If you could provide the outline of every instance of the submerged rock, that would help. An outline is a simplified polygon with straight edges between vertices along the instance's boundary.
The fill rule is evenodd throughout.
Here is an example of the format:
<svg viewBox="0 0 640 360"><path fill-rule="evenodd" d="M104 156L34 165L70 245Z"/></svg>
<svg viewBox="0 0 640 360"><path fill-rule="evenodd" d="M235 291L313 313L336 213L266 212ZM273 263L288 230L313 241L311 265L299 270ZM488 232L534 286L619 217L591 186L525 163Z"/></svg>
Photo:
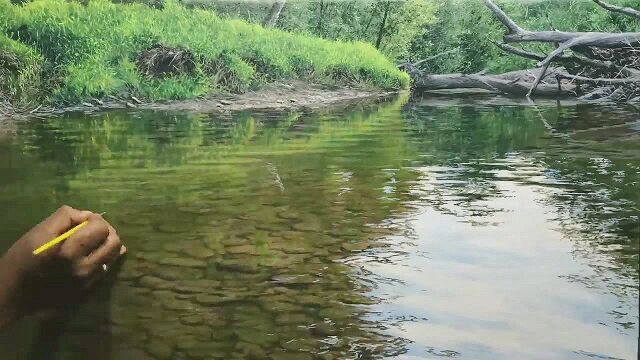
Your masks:
<svg viewBox="0 0 640 360"><path fill-rule="evenodd" d="M265 359L267 356L266 352L259 345L247 342L240 341L236 344L235 348L242 354L244 358L250 359L254 359L258 360Z"/></svg>
<svg viewBox="0 0 640 360"><path fill-rule="evenodd" d="M152 275L165 280L177 281L184 280L190 280L201 279L203 276L203 270L196 268L181 267L177 266L171 266L159 265L154 267L148 272Z"/></svg>
<svg viewBox="0 0 640 360"><path fill-rule="evenodd" d="M256 247L253 245L240 245L238 246L225 246L224 250L228 253L235 254L255 254L256 252Z"/></svg>
<svg viewBox="0 0 640 360"><path fill-rule="evenodd" d="M224 344L210 341L196 344L187 348L185 348L185 352L191 357L198 359L227 359L228 357L227 350Z"/></svg>
<svg viewBox="0 0 640 360"><path fill-rule="evenodd" d="M355 242L343 243L341 246L342 249L346 251L362 251L367 249L372 245L367 241L363 241L359 242Z"/></svg>
<svg viewBox="0 0 640 360"><path fill-rule="evenodd" d="M142 277L139 281L139 285L147 288L160 290L163 289L168 289L172 287L172 283L168 281L155 277L153 276L147 275Z"/></svg>
<svg viewBox="0 0 640 360"><path fill-rule="evenodd" d="M186 325L199 325L203 323L204 319L201 315L197 314L191 314L193 315L189 315L180 317L180 322Z"/></svg>
<svg viewBox="0 0 640 360"><path fill-rule="evenodd" d="M150 340L146 347L146 351L150 354L156 358L161 360L165 359L169 359L173 352L173 345L164 339L155 338Z"/></svg>
<svg viewBox="0 0 640 360"><path fill-rule="evenodd" d="M176 266L187 267L202 268L206 267L207 263L203 260L193 259L181 257L165 257L165 258L158 260L158 264Z"/></svg>
<svg viewBox="0 0 640 360"><path fill-rule="evenodd" d="M281 350L275 352L271 354L270 359L275 360L312 360L312 355L308 353L294 352L286 352Z"/></svg>

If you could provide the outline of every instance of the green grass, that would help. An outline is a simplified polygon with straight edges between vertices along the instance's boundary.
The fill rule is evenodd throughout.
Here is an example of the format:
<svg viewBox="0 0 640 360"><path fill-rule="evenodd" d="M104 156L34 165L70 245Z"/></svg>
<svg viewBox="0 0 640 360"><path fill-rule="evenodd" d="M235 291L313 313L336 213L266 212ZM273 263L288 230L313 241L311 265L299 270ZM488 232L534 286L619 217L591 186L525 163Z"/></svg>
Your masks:
<svg viewBox="0 0 640 360"><path fill-rule="evenodd" d="M186 9L174 2L167 2L161 11L138 4L116 4L103 0L93 0L86 5L58 0L37 0L21 6L11 5L9 0L0 0L0 51L23 59L24 68L0 76L0 94L16 101L37 96L52 103L71 103L108 95L136 95L156 100L190 98L220 91L244 91L275 80L304 79L313 82L340 84L357 84L386 89L406 88L409 84L408 76L370 45L358 42L329 41L305 35L264 28L238 20L221 19L211 11ZM136 65L139 53L156 45L183 49L191 54L195 65L189 72L159 76L144 75Z"/></svg>

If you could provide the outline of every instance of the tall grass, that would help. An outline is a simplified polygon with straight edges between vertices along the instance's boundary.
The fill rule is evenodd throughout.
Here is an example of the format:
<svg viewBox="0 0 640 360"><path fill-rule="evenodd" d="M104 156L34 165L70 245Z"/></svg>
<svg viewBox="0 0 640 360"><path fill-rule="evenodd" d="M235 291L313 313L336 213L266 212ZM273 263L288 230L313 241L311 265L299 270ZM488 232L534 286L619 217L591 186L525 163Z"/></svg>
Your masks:
<svg viewBox="0 0 640 360"><path fill-rule="evenodd" d="M144 96L154 99L178 99L200 96L215 91L243 91L273 80L303 78L312 82L358 83L386 89L404 88L408 86L409 78L373 47L365 43L328 41L308 36L267 29L238 20L221 19L211 11L186 9L172 1L167 2L161 11L138 4L114 4L105 0L93 0L86 5L60 0L37 0L21 6L10 5L9 0L0 0L0 53L10 53L38 65L28 71L30 80L37 73L41 81L31 83L39 88L40 94L53 102L77 102L93 97L101 97L112 94ZM137 66L138 56L145 50L158 45L185 50L193 56L195 66L192 71L165 76L144 76ZM0 76L0 88L17 88ZM23 96L14 91L12 96Z"/></svg>

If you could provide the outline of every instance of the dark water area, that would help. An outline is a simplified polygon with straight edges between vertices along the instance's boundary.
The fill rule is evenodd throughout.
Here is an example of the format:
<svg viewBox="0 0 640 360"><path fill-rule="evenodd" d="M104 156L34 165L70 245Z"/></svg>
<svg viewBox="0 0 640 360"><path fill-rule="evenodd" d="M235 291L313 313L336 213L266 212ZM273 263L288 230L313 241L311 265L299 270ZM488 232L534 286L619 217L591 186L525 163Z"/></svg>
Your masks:
<svg viewBox="0 0 640 360"><path fill-rule="evenodd" d="M518 104L501 98L400 98L385 103L336 112L273 114L243 113L226 116L178 112L122 111L94 114L68 114L48 119L36 119L0 126L0 250L4 251L19 236L62 204L105 213L130 250L116 276L100 285L86 303L53 317L27 318L0 339L0 359L304 359L425 359L446 357L464 359L635 359L638 343L638 259L640 228L640 112L636 107L561 103Z"/></svg>

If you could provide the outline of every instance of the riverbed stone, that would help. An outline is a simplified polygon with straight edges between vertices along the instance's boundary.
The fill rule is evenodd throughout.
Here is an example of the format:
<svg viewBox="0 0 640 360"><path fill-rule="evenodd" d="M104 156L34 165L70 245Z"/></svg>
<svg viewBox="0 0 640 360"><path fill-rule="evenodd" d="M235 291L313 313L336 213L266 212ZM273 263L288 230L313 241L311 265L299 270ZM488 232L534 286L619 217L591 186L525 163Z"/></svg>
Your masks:
<svg viewBox="0 0 640 360"><path fill-rule="evenodd" d="M225 250L228 247L245 245L249 242L249 237L242 237L234 234L224 238L221 242Z"/></svg>
<svg viewBox="0 0 640 360"><path fill-rule="evenodd" d="M199 268L195 268L175 266L160 265L152 267L149 271L150 274L158 278L171 281L175 281L190 280L199 279L203 277L203 270Z"/></svg>
<svg viewBox="0 0 640 360"><path fill-rule="evenodd" d="M139 281L140 286L141 286L152 289L156 289L160 290L163 289L168 289L172 286L171 282L164 280L154 276L148 275L142 277Z"/></svg>
<svg viewBox="0 0 640 360"><path fill-rule="evenodd" d="M258 360L259 359L261 360L267 357L266 351L261 347L259 345L247 342L240 341L234 346L245 358Z"/></svg>
<svg viewBox="0 0 640 360"><path fill-rule="evenodd" d="M113 351L110 356L114 359L123 360L153 360L153 358L142 349L138 348L132 348L114 347Z"/></svg>
<svg viewBox="0 0 640 360"><path fill-rule="evenodd" d="M315 276L308 274L302 274L298 275L276 275L271 278L272 282L280 284L298 285L307 284L311 284L317 281L317 279Z"/></svg>
<svg viewBox="0 0 640 360"><path fill-rule="evenodd" d="M204 305L217 305L238 300L238 297L234 295L229 295L207 294L201 294L195 296L194 301L199 304Z"/></svg>
<svg viewBox="0 0 640 360"><path fill-rule="evenodd" d="M197 259L207 259L214 256L217 253L209 248L208 248L203 245L199 244L199 245L191 247L188 248L183 250L182 252L187 255Z"/></svg>
<svg viewBox="0 0 640 360"><path fill-rule="evenodd" d="M310 352L314 350L318 344L317 340L308 338L299 338L301 339L282 340L280 343L281 348L289 351L298 352Z"/></svg>
<svg viewBox="0 0 640 360"><path fill-rule="evenodd" d="M226 351L224 344L219 343L210 341L212 342L198 343L183 350L191 357L198 359L226 359L227 355Z"/></svg>
<svg viewBox="0 0 640 360"><path fill-rule="evenodd" d="M161 360L165 359L169 359L173 351L173 345L166 340L158 338L155 338L150 340L146 347L146 351L150 354L156 358Z"/></svg>
<svg viewBox="0 0 640 360"><path fill-rule="evenodd" d="M190 315L180 317L180 322L186 325L198 325L202 324L204 321L204 317L198 314L192 314Z"/></svg>
<svg viewBox="0 0 640 360"><path fill-rule="evenodd" d="M312 330L314 334L323 337L336 335L337 332L334 325L329 322L323 321L316 323Z"/></svg>
<svg viewBox="0 0 640 360"><path fill-rule="evenodd" d="M184 280L176 283L173 288L173 291L180 294L195 294L210 293L216 290L220 286L220 282L215 280L203 279L198 280Z"/></svg>
<svg viewBox="0 0 640 360"><path fill-rule="evenodd" d="M288 220L295 220L299 218L300 218L300 213L294 210L284 209L283 209L276 212L276 216L283 219Z"/></svg>
<svg viewBox="0 0 640 360"><path fill-rule="evenodd" d="M278 351L273 352L270 357L273 360L312 360L312 355L308 353L296 352L287 352L282 350L278 350Z"/></svg>
<svg viewBox="0 0 640 360"><path fill-rule="evenodd" d="M370 242L366 241L362 241L360 242L350 242L344 243L340 246L343 250L353 252L362 251L367 249L371 246Z"/></svg>
<svg viewBox="0 0 640 360"><path fill-rule="evenodd" d="M228 271L237 271L237 272L253 274L258 272L259 268L259 259L251 257L245 257L241 258L227 258L218 260L217 264L219 268L224 269Z"/></svg>
<svg viewBox="0 0 640 360"><path fill-rule="evenodd" d="M184 224L180 221L166 221L168 222L163 222L163 223L156 226L157 230L163 233L172 234L178 234L184 232L185 230Z"/></svg>
<svg viewBox="0 0 640 360"><path fill-rule="evenodd" d="M262 346L266 346L270 344L274 343L278 341L278 336L272 333L268 333L262 330L249 327L240 327L233 330L236 337L242 341Z"/></svg>
<svg viewBox="0 0 640 360"><path fill-rule="evenodd" d="M276 324L281 325L292 325L290 324L299 325L306 325L312 323L314 320L307 315L302 313L281 313L276 316L275 320Z"/></svg>
<svg viewBox="0 0 640 360"><path fill-rule="evenodd" d="M246 244L247 245L229 246L225 246L225 252L233 254L255 254L256 252L256 248L254 245Z"/></svg>
<svg viewBox="0 0 640 360"><path fill-rule="evenodd" d="M311 221L313 222L301 222L295 223L292 225L292 229L297 231L306 232L318 232L322 230L321 226L322 225L317 222Z"/></svg>
<svg viewBox="0 0 640 360"><path fill-rule="evenodd" d="M174 297L172 298L168 298L162 299L162 305L166 310L183 311L190 310L194 308L194 305L190 302L185 300L181 300Z"/></svg>
<svg viewBox="0 0 640 360"><path fill-rule="evenodd" d="M158 264L165 265L198 268L202 268L206 267L207 263L202 260L183 257L165 257L159 260L158 259Z"/></svg>

